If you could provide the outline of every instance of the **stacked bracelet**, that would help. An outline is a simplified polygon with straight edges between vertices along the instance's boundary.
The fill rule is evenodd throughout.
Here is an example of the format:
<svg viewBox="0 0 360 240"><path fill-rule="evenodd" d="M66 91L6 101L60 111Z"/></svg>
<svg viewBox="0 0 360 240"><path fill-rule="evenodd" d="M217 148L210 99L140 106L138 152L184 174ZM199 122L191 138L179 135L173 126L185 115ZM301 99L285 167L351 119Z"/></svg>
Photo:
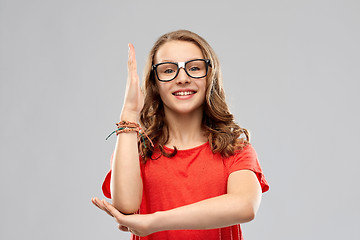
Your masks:
<svg viewBox="0 0 360 240"><path fill-rule="evenodd" d="M151 140L143 130L139 124L133 122L125 121L119 121L121 122L117 123L116 122L117 130L113 131L106 139L107 140L112 134L116 133L116 135L121 134L119 133L133 132L137 132L138 136L139 139L141 135L141 139L138 140L142 140L143 144L145 148L147 147L145 143L145 139L143 135L145 135L149 141L152 147L154 147L154 146ZM142 154L141 144L140 146L140 151ZM141 132L142 130L142 134Z"/></svg>

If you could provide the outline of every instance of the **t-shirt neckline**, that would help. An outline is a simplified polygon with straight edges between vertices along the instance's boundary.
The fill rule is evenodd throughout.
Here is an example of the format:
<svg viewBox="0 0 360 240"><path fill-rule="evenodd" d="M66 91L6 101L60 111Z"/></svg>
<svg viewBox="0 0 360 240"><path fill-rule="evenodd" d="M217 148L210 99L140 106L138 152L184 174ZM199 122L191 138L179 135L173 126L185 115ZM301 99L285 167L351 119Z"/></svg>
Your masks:
<svg viewBox="0 0 360 240"><path fill-rule="evenodd" d="M209 143L208 141L202 144L191 148L178 150L176 151L180 152L184 152L196 150L204 147L208 145ZM173 151L174 149L168 147L164 145L165 146L163 146L165 150Z"/></svg>

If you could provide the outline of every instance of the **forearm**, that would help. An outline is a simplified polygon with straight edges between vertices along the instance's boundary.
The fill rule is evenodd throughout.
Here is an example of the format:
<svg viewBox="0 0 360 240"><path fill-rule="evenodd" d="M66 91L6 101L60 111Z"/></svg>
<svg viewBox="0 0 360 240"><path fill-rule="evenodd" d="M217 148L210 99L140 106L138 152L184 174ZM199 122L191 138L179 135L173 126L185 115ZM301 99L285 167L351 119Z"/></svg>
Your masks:
<svg viewBox="0 0 360 240"><path fill-rule="evenodd" d="M236 194L226 194L220 196L208 199L192 204L166 211L157 212L153 215L154 219L153 226L156 232L159 231L169 230L192 229L208 229L219 228L251 221L255 216L259 203L255 203L249 199L240 196Z"/></svg>
<svg viewBox="0 0 360 240"><path fill-rule="evenodd" d="M140 167L137 140L137 132L129 132L127 133L122 133L117 136L117 139L112 166L111 186L112 200L113 206L119 210L119 211L127 214L136 212L140 205L142 197L142 181L140 173Z"/></svg>

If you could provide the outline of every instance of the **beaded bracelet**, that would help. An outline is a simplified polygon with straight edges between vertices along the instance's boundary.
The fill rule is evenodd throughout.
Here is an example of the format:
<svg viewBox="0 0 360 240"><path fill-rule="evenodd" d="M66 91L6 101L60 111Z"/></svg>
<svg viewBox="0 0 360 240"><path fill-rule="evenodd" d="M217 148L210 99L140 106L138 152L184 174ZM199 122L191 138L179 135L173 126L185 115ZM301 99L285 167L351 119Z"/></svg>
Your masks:
<svg viewBox="0 0 360 240"><path fill-rule="evenodd" d="M146 144L145 143L145 139L143 135L145 135L148 139L152 147L154 147L154 146L151 140L148 136L143 130L139 124L133 122L125 121L119 121L121 122L117 123L116 122L117 130L113 131L106 139L106 141L109 137L115 133L118 135L121 133L132 132L137 132L139 138L139 134L141 136L144 147L147 148ZM142 152L141 145L140 146L140 152ZM140 132L141 130L142 132L142 133ZM141 139L137 139L139 140Z"/></svg>

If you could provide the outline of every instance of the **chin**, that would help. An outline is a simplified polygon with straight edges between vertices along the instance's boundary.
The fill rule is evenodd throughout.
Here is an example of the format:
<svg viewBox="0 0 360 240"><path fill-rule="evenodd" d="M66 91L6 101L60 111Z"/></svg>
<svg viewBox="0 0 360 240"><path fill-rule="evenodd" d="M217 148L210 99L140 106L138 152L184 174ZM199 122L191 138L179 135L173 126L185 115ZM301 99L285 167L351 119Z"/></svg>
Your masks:
<svg viewBox="0 0 360 240"><path fill-rule="evenodd" d="M191 107L177 108L173 109L175 108L170 109L170 107L168 110L176 114L183 115L193 114L199 112L199 111L203 112L203 107L201 106L199 107Z"/></svg>

